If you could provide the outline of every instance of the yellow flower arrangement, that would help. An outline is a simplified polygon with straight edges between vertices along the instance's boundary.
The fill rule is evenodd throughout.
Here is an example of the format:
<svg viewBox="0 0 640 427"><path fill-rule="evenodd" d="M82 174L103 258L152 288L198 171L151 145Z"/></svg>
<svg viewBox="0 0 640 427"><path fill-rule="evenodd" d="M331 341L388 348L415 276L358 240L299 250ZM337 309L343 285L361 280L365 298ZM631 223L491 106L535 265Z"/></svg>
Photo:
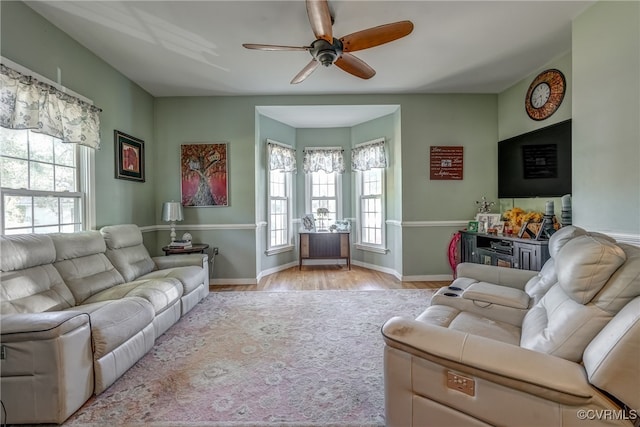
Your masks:
<svg viewBox="0 0 640 427"><path fill-rule="evenodd" d="M542 212L530 211L532 212L527 212L520 208L515 207L511 209L504 212L503 215L504 219L510 223L515 226L522 226L525 222L529 222L538 223L542 221L544 215Z"/></svg>

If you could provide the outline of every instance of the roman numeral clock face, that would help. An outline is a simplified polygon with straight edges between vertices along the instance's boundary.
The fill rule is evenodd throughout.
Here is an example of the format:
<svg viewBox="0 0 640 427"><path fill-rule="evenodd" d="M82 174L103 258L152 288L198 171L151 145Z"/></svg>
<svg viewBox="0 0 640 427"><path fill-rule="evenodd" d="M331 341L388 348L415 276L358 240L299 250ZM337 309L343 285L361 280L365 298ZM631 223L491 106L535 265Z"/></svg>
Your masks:
<svg viewBox="0 0 640 427"><path fill-rule="evenodd" d="M543 120L551 116L558 108L562 102L566 91L566 81L564 75L558 69L550 69L540 73L532 82L528 89L525 101L525 109L530 118L534 120Z"/></svg>

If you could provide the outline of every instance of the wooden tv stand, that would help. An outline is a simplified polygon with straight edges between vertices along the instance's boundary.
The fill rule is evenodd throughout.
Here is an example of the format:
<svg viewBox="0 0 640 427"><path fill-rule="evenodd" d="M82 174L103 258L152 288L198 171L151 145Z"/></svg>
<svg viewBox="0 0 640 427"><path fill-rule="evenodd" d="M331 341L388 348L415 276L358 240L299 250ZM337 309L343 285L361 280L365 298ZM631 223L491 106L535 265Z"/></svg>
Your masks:
<svg viewBox="0 0 640 427"><path fill-rule="evenodd" d="M469 262L529 270L539 271L550 257L548 247L548 240L525 239L506 235L494 235L463 230L461 234L460 245L461 250L460 255L461 262Z"/></svg>
<svg viewBox="0 0 640 427"><path fill-rule="evenodd" d="M300 247L299 268L301 270L303 259L346 259L349 270L351 269L350 256L350 251L349 232L300 232Z"/></svg>

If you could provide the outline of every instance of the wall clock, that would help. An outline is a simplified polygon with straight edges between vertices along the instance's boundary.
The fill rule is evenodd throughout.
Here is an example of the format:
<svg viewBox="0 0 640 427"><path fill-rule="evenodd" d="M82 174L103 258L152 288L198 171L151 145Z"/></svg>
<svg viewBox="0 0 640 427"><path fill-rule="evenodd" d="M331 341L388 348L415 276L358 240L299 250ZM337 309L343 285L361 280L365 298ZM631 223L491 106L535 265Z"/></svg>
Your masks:
<svg viewBox="0 0 640 427"><path fill-rule="evenodd" d="M562 102L566 91L566 81L562 72L556 69L549 69L542 72L532 81L527 92L525 100L525 109L530 118L534 120L543 120L551 116L558 108Z"/></svg>

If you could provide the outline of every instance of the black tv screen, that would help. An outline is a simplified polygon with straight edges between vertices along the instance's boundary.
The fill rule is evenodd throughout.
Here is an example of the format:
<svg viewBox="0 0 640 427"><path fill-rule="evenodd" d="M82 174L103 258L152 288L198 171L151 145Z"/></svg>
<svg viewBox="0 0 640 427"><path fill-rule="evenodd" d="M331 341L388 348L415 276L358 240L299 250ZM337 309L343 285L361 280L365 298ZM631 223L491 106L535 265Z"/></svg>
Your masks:
<svg viewBox="0 0 640 427"><path fill-rule="evenodd" d="M546 127L498 142L498 198L559 197L572 192L571 149L571 119Z"/></svg>

